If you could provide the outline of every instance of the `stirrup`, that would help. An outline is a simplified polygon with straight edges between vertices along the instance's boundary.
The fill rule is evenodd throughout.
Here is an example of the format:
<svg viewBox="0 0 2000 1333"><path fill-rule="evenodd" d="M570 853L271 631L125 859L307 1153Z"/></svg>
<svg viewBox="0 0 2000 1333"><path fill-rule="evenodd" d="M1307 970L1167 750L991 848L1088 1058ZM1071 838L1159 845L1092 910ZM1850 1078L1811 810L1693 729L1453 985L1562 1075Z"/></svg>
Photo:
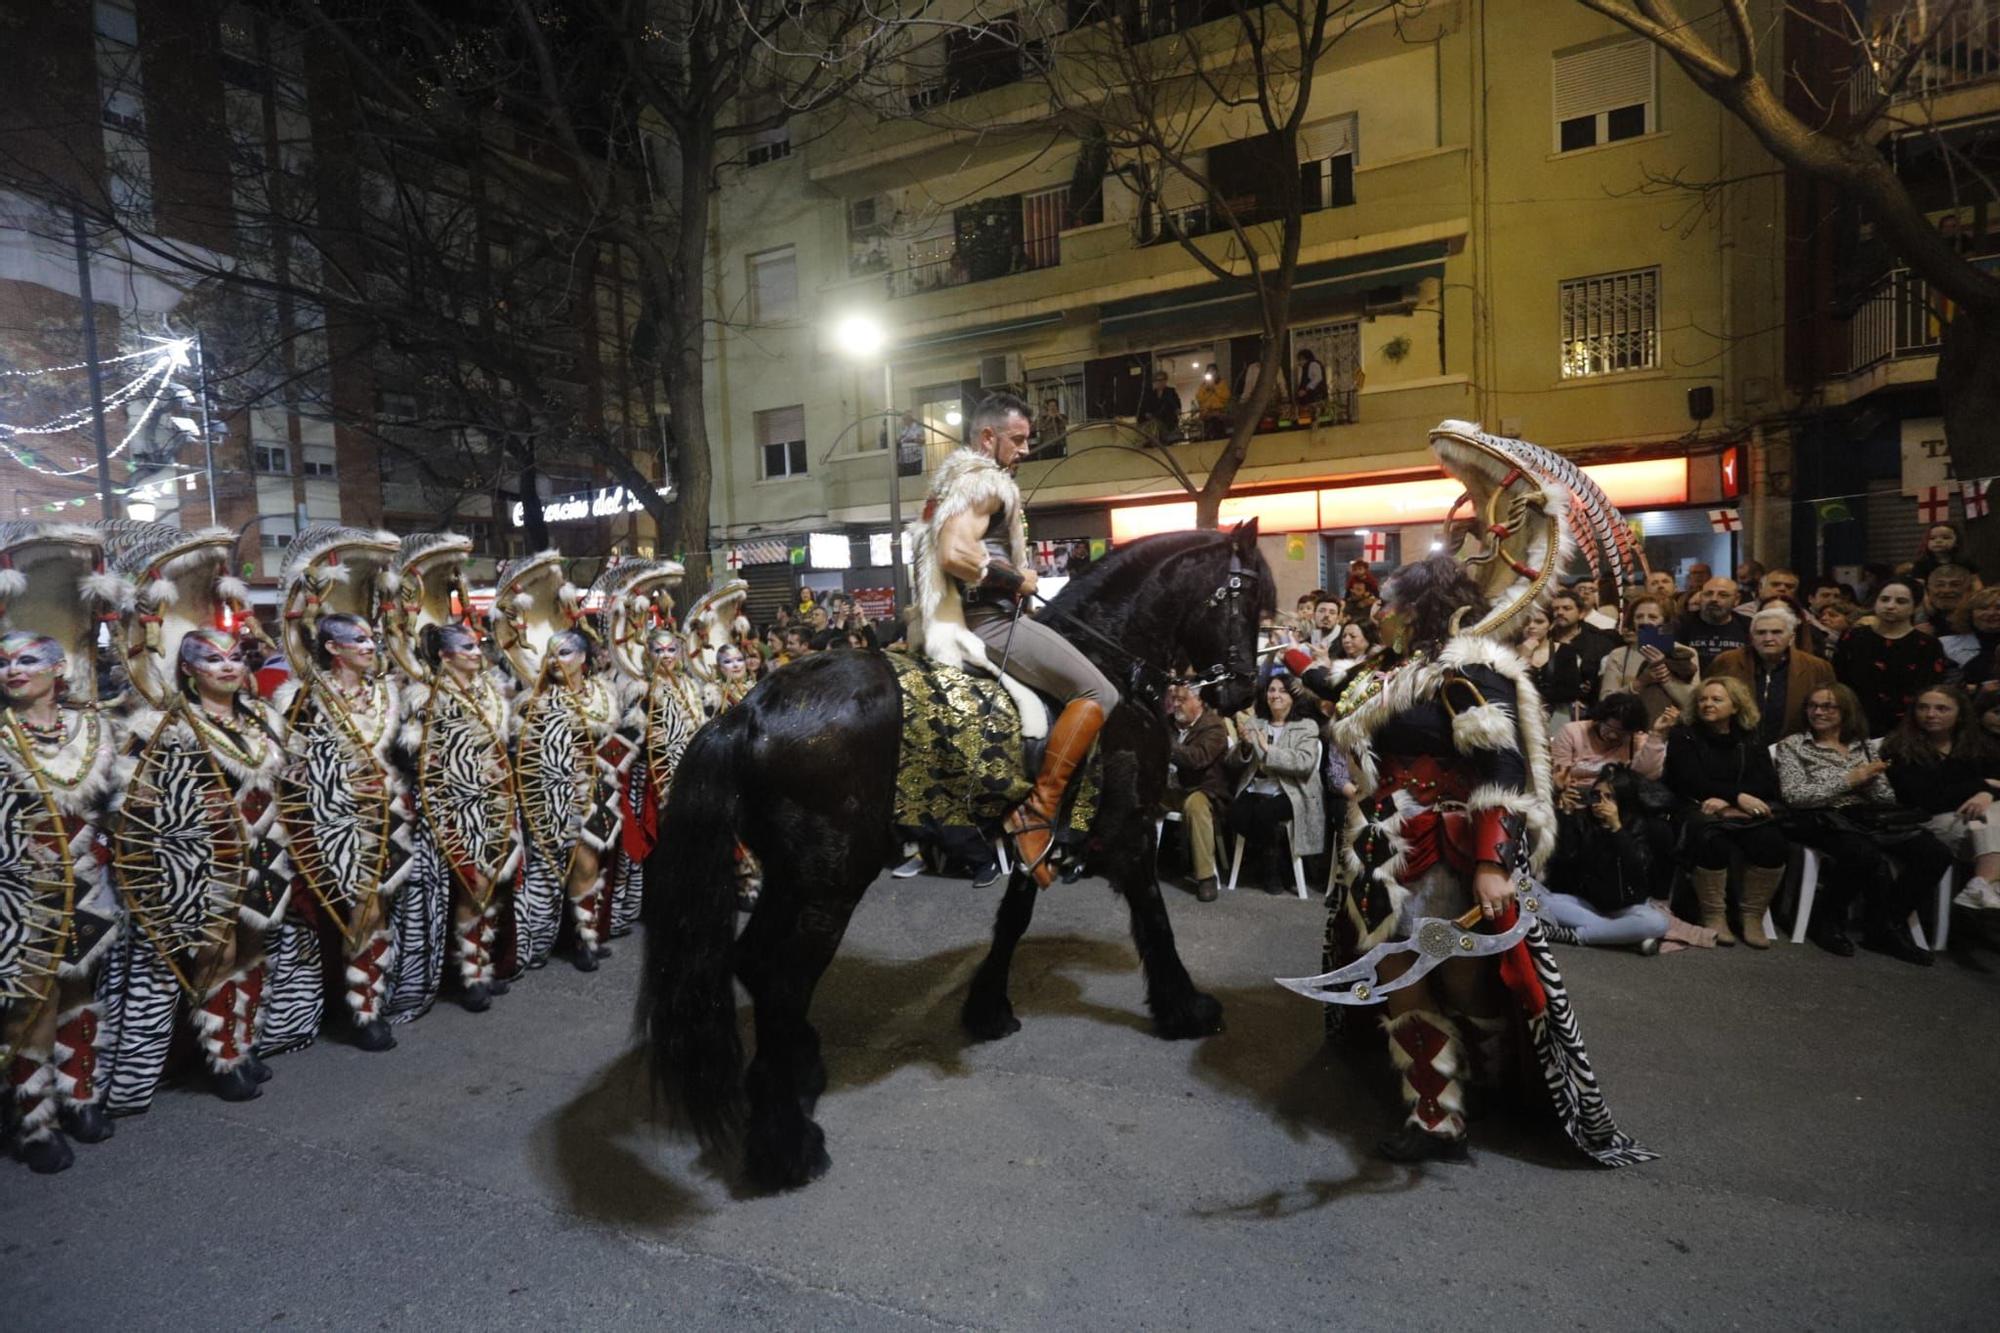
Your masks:
<svg viewBox="0 0 2000 1333"><path fill-rule="evenodd" d="M1002 829L1015 853L1016 864L1022 869L1030 872L1048 862L1057 848L1056 827L1053 820L1041 819L1025 802L1009 813L1003 821ZM1019 840L1022 835L1040 831L1049 834L1048 843L1041 855L1031 860L1022 855ZM1020 827L1013 827L1015 813L1029 811L1029 821Z"/></svg>

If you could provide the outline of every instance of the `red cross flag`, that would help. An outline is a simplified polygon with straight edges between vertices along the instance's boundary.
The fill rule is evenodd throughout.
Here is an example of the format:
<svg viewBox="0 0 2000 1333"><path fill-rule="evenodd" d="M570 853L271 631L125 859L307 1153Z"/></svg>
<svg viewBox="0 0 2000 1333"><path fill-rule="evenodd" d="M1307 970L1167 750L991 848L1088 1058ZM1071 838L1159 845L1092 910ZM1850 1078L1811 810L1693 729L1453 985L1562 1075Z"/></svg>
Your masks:
<svg viewBox="0 0 2000 1333"><path fill-rule="evenodd" d="M1934 486L1925 488L1919 495L1918 506L1921 521L1927 524L1937 524L1949 521L1949 491L1943 487Z"/></svg>
<svg viewBox="0 0 2000 1333"><path fill-rule="evenodd" d="M739 571L743 566L743 555L735 548L729 548L725 558L725 564L731 571Z"/></svg>
<svg viewBox="0 0 2000 1333"><path fill-rule="evenodd" d="M1730 533L1740 531L1742 526L1739 509L1712 509L1707 512L1712 531L1719 533Z"/></svg>
<svg viewBox="0 0 2000 1333"><path fill-rule="evenodd" d="M1388 550L1388 535L1383 532L1371 532L1366 535L1363 546L1363 558L1371 564L1386 561Z"/></svg>
<svg viewBox="0 0 2000 1333"><path fill-rule="evenodd" d="M1965 517L1970 519L1987 517L1990 507L1989 489L1993 478L1965 479L1961 484L1961 494Z"/></svg>
<svg viewBox="0 0 2000 1333"><path fill-rule="evenodd" d="M1034 553L1037 564L1052 566L1056 558L1056 544L1049 541L1042 541L1035 544Z"/></svg>

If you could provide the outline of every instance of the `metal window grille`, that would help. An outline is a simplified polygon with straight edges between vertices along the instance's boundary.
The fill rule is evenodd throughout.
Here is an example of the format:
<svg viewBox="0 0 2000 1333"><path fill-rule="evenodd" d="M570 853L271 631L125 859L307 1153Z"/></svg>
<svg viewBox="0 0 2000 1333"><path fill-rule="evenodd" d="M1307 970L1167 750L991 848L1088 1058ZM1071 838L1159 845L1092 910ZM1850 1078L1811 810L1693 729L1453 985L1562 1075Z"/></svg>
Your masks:
<svg viewBox="0 0 2000 1333"><path fill-rule="evenodd" d="M1561 377L1576 378L1653 368L1659 364L1658 267L1563 281L1560 286Z"/></svg>

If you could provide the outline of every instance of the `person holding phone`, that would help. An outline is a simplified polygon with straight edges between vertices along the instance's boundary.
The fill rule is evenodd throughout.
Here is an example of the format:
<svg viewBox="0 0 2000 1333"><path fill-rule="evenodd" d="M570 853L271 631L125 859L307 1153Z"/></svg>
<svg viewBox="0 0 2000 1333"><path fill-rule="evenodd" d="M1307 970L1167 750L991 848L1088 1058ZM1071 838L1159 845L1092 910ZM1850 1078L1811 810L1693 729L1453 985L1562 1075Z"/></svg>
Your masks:
<svg viewBox="0 0 2000 1333"><path fill-rule="evenodd" d="M1626 609L1623 628L1624 645L1607 653L1600 665L1598 695L1635 694L1646 709L1649 728L1671 710L1677 719L1692 715L1692 698L1700 679L1699 656L1691 646L1677 641L1667 601L1650 592L1632 601Z"/></svg>

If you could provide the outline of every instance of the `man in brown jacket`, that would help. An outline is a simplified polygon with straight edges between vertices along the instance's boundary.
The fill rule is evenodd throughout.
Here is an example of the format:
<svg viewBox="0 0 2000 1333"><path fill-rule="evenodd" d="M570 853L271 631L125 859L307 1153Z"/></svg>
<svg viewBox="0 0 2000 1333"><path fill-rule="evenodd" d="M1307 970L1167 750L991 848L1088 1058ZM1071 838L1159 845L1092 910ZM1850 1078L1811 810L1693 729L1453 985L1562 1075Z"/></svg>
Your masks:
<svg viewBox="0 0 2000 1333"><path fill-rule="evenodd" d="M1716 656L1704 674L1709 677L1733 676L1748 685L1760 711L1759 740L1767 746L1803 727L1805 700L1816 690L1836 684L1832 664L1795 647L1798 618L1779 606L1756 612L1749 625L1750 648L1729 650Z"/></svg>
<svg viewBox="0 0 2000 1333"><path fill-rule="evenodd" d="M1167 808L1180 811L1187 830L1198 901L1211 902L1217 898L1216 831L1226 812L1230 786L1223 763L1232 743L1227 725L1203 700L1198 690L1176 685L1170 692L1168 704L1173 733L1170 781L1164 800Z"/></svg>

